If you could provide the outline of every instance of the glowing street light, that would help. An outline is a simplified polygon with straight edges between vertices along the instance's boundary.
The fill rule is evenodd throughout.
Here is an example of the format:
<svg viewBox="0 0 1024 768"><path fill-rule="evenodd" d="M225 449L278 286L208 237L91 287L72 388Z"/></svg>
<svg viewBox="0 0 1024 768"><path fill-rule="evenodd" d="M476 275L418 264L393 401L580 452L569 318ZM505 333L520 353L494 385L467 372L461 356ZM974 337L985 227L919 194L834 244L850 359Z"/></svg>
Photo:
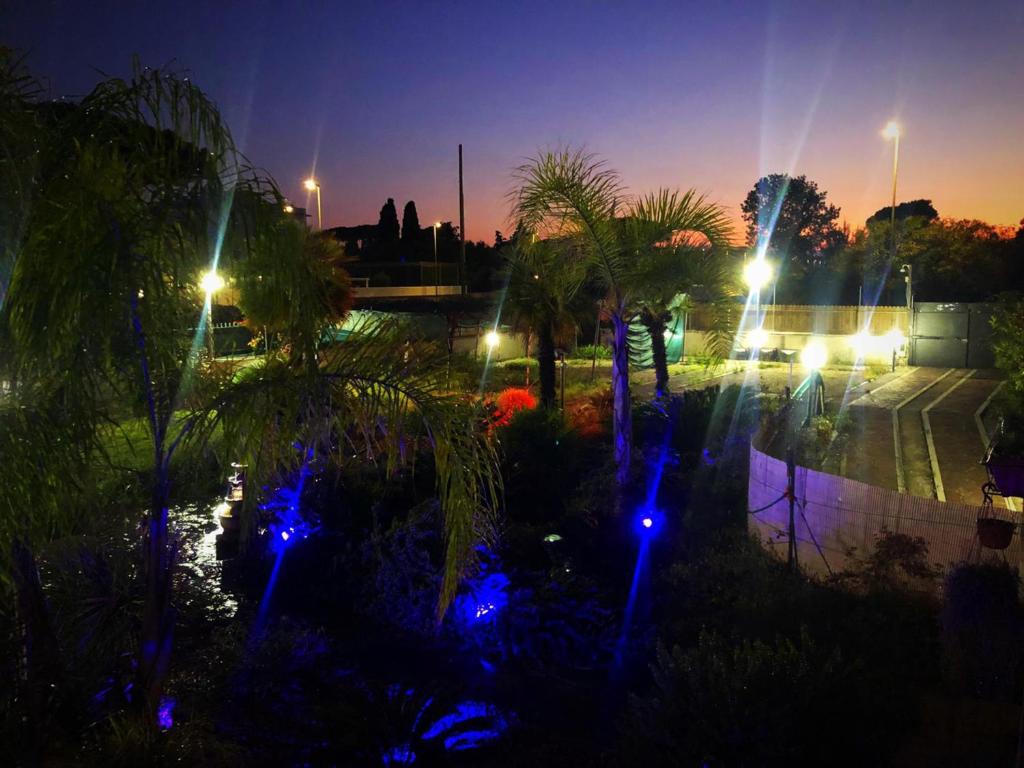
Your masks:
<svg viewBox="0 0 1024 768"><path fill-rule="evenodd" d="M485 336L485 343L489 350L493 350L496 346L497 347L500 341L500 335L495 331L493 330L488 332Z"/></svg>
<svg viewBox="0 0 1024 768"><path fill-rule="evenodd" d="M286 203L283 207L284 212L287 214L292 214L294 211L294 207L290 204Z"/></svg>
<svg viewBox="0 0 1024 768"><path fill-rule="evenodd" d="M812 340L803 349L801 353L801 361L804 366L814 371L818 370L824 366L827 361L828 354L826 348L820 341Z"/></svg>
<svg viewBox="0 0 1024 768"><path fill-rule="evenodd" d="M315 178L311 177L304 180L304 188L309 192L316 191L317 200L318 229L322 231L322 219L321 196L321 188L319 183Z"/></svg>
<svg viewBox="0 0 1024 768"><path fill-rule="evenodd" d="M206 297L205 305L207 312L207 325L208 329L207 338L208 350L211 360L215 357L214 334L212 302L213 294L222 289L225 285L225 280L215 270L211 270L204 273L201 277L199 284Z"/></svg>
<svg viewBox="0 0 1024 768"><path fill-rule="evenodd" d="M214 270L210 270L203 274L200 281L200 286L204 293L210 296L220 290L225 286L225 280Z"/></svg>
<svg viewBox="0 0 1024 768"><path fill-rule="evenodd" d="M433 235L434 255L435 277L435 300L438 296L439 292L439 282L437 240L437 232L441 225L439 220L432 225Z"/></svg>
<svg viewBox="0 0 1024 768"><path fill-rule="evenodd" d="M882 131L882 135L888 140L893 141L894 145L892 183L891 231L890 233L892 245L891 254L894 262L896 258L896 237L895 220L897 185L899 149L899 144L901 135L901 131L898 123L894 120L890 120Z"/></svg>
<svg viewBox="0 0 1024 768"><path fill-rule="evenodd" d="M748 345L753 349L757 349L759 350L767 346L769 341L769 334L767 330L762 327L758 327L749 332L747 339L748 339Z"/></svg>
<svg viewBox="0 0 1024 768"><path fill-rule="evenodd" d="M762 257L758 257L748 262L747 262L743 269L743 278L751 292L755 292L759 293L772 279L773 272L771 264Z"/></svg>

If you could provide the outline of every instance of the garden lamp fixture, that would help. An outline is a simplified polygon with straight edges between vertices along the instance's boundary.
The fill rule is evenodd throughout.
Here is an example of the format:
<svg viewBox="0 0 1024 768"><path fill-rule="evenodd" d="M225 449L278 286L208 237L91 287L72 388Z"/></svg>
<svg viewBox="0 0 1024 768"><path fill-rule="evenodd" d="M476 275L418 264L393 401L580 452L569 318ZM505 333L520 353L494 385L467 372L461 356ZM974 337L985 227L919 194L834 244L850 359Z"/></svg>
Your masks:
<svg viewBox="0 0 1024 768"><path fill-rule="evenodd" d="M497 332L492 330L488 332L485 336L485 342L489 350L493 350L500 342L500 337Z"/></svg>
<svg viewBox="0 0 1024 768"><path fill-rule="evenodd" d="M827 361L827 350L821 342L817 341L810 341L804 348L801 353L801 361L805 366L813 371L821 369Z"/></svg>

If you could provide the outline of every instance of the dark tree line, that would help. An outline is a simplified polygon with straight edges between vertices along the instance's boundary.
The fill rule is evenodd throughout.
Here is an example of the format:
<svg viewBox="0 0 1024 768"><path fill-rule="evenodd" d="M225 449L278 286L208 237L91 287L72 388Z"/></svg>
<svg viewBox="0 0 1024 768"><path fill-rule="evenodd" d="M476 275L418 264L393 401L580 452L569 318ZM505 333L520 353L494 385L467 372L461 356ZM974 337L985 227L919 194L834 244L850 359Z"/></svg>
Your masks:
<svg viewBox="0 0 1024 768"><path fill-rule="evenodd" d="M1003 291L1024 289L1024 276L1018 266L1024 261L1024 219L1017 231L975 220L942 219L930 200L923 199L901 202L896 207L894 232L891 205L878 210L853 232L839 224L840 209L827 201L827 193L806 177L774 174L759 179L740 207L747 226L747 246L752 250L762 250L775 267L776 281L769 288L779 304L855 304L859 299L867 304L903 305L905 298L901 265L910 264L913 268L915 297L924 301L986 301Z"/></svg>

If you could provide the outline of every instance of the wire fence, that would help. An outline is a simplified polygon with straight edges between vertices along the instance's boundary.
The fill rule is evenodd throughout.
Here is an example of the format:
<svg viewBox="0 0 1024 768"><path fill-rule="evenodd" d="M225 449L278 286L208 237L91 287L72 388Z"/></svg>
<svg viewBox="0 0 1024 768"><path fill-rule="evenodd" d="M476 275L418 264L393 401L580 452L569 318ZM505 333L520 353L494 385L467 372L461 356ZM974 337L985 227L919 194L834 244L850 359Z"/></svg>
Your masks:
<svg viewBox="0 0 1024 768"><path fill-rule="evenodd" d="M796 465L794 483L796 540L800 564L806 571L821 576L845 568L852 554L863 557L873 550L879 532L884 528L891 532L923 538L928 543L930 561L944 569L977 553L977 518L989 514L982 507L914 496ZM748 509L758 511L748 516L748 530L755 533L774 550L784 555L788 544L789 507L787 497L787 469L785 461L769 456L751 445L748 490ZM1023 558L1021 535L1016 535L1004 554L1007 561L1019 566ZM999 515L1013 515L1014 522L1019 522L1015 513L997 509Z"/></svg>

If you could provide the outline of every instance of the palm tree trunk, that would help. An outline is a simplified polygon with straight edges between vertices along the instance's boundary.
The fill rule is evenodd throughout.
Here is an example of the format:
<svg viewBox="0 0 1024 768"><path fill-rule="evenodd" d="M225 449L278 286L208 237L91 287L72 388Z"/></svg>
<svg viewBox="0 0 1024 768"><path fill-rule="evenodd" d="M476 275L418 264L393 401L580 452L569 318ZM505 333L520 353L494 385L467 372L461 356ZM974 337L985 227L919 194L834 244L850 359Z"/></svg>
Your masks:
<svg viewBox="0 0 1024 768"><path fill-rule="evenodd" d="M169 487L167 463L161 460L156 469L157 475L149 517L145 551L146 590L141 633L141 644L136 686L137 704L151 716L155 713L159 703L170 658L174 617L171 600L172 557L168 547L168 496Z"/></svg>
<svg viewBox="0 0 1024 768"><path fill-rule="evenodd" d="M656 397L661 398L668 394L668 385L669 375L667 365L667 354L665 342L665 322L659 317L651 315L645 318L645 325L650 336L654 368L656 377L655 384L655 391Z"/></svg>
<svg viewBox="0 0 1024 768"><path fill-rule="evenodd" d="M23 706L22 717L23 730L17 754L28 765L37 764L44 748L55 703L63 692L63 678L60 652L41 585L37 564L31 551L18 539L12 544L12 573L15 590L14 606L19 645L17 681L18 699Z"/></svg>
<svg viewBox="0 0 1024 768"><path fill-rule="evenodd" d="M546 409L553 409L556 404L556 375L553 330L549 322L540 323L538 330L537 353L539 369L540 391L540 398L541 406Z"/></svg>
<svg viewBox="0 0 1024 768"><path fill-rule="evenodd" d="M616 479L620 488L626 484L630 470L632 440L631 403L629 383L628 325L619 311L612 313L613 336L612 365L613 391L613 430L614 452L616 464Z"/></svg>
<svg viewBox="0 0 1024 768"><path fill-rule="evenodd" d="M530 350L532 338L531 331L528 329L525 334L525 348L524 357L526 358L525 373L525 387L529 389L531 382L531 377Z"/></svg>

